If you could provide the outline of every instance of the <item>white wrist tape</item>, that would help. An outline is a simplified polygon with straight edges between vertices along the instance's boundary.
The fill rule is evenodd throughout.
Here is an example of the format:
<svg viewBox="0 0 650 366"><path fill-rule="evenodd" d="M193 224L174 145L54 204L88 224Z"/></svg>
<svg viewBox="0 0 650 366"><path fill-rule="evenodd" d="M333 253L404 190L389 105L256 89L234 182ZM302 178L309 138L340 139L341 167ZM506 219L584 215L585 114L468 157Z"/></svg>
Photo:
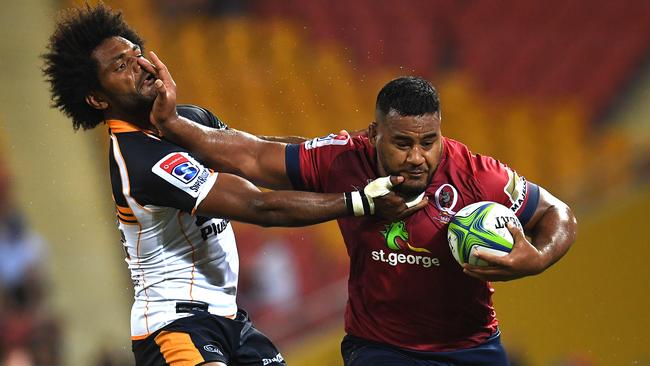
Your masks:
<svg viewBox="0 0 650 366"><path fill-rule="evenodd" d="M367 184L364 189L364 193L370 198L380 197L385 195L389 193L393 185L391 181L390 182L390 177L381 177L376 179Z"/></svg>
<svg viewBox="0 0 650 366"><path fill-rule="evenodd" d="M355 216L362 216L366 213L365 212L363 204L363 201L359 192L358 191L356 192L352 192L351 196L352 200L352 204L353 210Z"/></svg>
<svg viewBox="0 0 650 366"><path fill-rule="evenodd" d="M424 197L425 193L426 192L422 192L419 196L416 197L412 200L405 203L408 208L410 208L416 205L422 201Z"/></svg>
<svg viewBox="0 0 650 366"><path fill-rule="evenodd" d="M349 212L355 216L359 216L370 215L374 214L374 210L375 208L374 203L371 198L366 196L363 191L355 191L353 192L348 192L344 193L345 202Z"/></svg>

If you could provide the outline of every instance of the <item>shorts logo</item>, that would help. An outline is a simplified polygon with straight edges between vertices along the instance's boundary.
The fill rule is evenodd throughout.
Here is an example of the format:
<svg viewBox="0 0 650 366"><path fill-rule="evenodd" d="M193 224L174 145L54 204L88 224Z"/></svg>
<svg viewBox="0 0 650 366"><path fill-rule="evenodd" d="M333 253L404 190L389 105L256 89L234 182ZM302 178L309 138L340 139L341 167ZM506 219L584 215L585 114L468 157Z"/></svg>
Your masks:
<svg viewBox="0 0 650 366"><path fill-rule="evenodd" d="M216 353L220 355L223 355L222 351L220 349L213 345L209 344L203 346L204 350L208 351L206 352Z"/></svg>
<svg viewBox="0 0 650 366"><path fill-rule="evenodd" d="M262 361L264 366L274 363L282 363L284 362L284 358L283 357L279 352L275 357L271 358L263 358Z"/></svg>
<svg viewBox="0 0 650 366"><path fill-rule="evenodd" d="M176 153L164 161L159 165L162 170L168 173L179 180L184 183L189 183L197 176L199 172L199 168L191 162L184 156L180 153Z"/></svg>
<svg viewBox="0 0 650 366"><path fill-rule="evenodd" d="M349 135L340 135L330 134L329 136L316 138L312 140L305 142L305 149L308 150L324 146L333 145L346 145L350 139Z"/></svg>

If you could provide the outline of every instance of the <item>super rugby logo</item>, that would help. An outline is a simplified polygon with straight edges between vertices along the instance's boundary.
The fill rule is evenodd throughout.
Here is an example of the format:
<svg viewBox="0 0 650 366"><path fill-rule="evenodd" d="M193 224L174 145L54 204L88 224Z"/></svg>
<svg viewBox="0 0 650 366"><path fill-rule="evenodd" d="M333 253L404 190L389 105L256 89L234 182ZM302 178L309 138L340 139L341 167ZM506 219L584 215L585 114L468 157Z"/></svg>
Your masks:
<svg viewBox="0 0 650 366"><path fill-rule="evenodd" d="M161 159L152 167L151 171L169 183L191 195L192 197L196 198L199 196L199 192L206 182L216 180L216 175L196 161L191 156L185 152L175 152L167 155Z"/></svg>
<svg viewBox="0 0 650 366"><path fill-rule="evenodd" d="M316 138L305 143L305 149L308 150L324 146L333 145L346 145L349 139L349 135L340 135L330 134L329 136Z"/></svg>
<svg viewBox="0 0 650 366"><path fill-rule="evenodd" d="M184 183L188 183L192 181L198 174L199 168L191 162L184 156L180 153L176 153L164 161L159 165L161 169L168 173L179 180Z"/></svg>

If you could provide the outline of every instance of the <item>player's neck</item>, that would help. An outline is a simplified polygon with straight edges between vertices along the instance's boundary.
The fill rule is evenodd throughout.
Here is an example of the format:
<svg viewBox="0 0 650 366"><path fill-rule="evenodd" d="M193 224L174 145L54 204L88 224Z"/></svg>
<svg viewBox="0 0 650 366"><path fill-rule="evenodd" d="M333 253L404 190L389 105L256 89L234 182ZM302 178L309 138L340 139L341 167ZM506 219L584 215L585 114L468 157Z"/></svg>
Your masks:
<svg viewBox="0 0 650 366"><path fill-rule="evenodd" d="M107 111L105 114L105 120L118 120L126 122L133 125L142 130L157 132L157 128L153 125L151 123L149 119L149 112L135 114L133 113L123 113L119 111Z"/></svg>

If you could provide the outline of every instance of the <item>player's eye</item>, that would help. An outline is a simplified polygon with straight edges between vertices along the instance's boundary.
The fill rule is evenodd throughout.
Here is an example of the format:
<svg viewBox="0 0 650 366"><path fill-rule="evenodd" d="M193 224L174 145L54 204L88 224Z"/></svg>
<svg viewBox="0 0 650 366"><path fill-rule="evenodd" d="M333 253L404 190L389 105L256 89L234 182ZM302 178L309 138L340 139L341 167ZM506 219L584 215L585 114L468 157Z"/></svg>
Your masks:
<svg viewBox="0 0 650 366"><path fill-rule="evenodd" d="M122 62L122 64L121 62L117 69L118 71L122 70L126 68L126 63Z"/></svg>

